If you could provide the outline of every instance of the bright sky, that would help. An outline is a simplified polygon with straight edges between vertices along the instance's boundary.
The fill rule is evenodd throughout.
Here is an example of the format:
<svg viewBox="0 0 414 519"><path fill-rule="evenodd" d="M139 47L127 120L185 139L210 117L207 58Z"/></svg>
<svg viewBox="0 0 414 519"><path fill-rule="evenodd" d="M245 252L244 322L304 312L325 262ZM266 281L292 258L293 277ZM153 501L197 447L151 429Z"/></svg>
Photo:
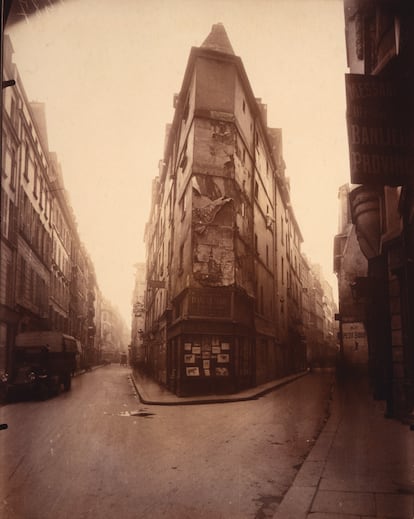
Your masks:
<svg viewBox="0 0 414 519"><path fill-rule="evenodd" d="M336 278L332 273L333 236L338 232L338 187L349 180L345 111L344 74L346 70L343 0L158 0L62 0L46 12L8 29L15 51L14 59L24 83L29 100L45 102L50 150L57 153L62 166L65 183L78 221L79 231L95 265L99 285L104 295L118 307L126 322L130 323L134 263L146 260L143 236L151 202L151 182L158 172L158 161L162 158L165 126L173 117L173 94L179 92L191 46L201 46L215 22L223 22L236 54L241 57L254 92L268 106L268 126L283 128L284 156L291 183L292 204L305 240L302 249L312 261L322 265L325 276L336 292Z"/></svg>

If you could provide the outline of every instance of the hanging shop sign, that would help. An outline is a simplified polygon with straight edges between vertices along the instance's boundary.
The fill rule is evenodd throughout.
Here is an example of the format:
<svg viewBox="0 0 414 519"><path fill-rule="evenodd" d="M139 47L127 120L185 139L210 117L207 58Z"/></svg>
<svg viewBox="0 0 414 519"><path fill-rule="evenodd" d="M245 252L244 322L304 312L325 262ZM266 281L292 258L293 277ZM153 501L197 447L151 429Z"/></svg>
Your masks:
<svg viewBox="0 0 414 519"><path fill-rule="evenodd" d="M345 74L347 109L347 124L350 162L351 182L355 184L386 185L394 186L403 185L414 180L414 116L413 85L412 81L355 74Z"/></svg>

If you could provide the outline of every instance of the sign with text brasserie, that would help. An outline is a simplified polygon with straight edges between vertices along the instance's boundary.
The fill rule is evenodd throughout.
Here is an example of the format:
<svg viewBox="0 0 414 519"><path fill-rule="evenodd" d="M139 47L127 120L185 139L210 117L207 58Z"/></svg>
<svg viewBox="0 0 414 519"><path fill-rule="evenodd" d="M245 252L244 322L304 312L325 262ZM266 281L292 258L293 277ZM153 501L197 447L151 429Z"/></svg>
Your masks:
<svg viewBox="0 0 414 519"><path fill-rule="evenodd" d="M414 180L414 153L413 82L401 81L391 78L353 74L346 74L347 123L350 161L351 182L357 184L386 185L395 186L405 184Z"/></svg>

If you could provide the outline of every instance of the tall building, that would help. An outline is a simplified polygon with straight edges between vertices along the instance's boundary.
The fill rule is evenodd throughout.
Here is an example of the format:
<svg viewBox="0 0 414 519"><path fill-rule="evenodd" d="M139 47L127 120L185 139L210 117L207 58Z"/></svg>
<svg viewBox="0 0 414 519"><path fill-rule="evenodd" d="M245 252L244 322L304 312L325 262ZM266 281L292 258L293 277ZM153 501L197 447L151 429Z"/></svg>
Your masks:
<svg viewBox="0 0 414 519"><path fill-rule="evenodd" d="M267 127L266 106L254 95L241 60L234 52L223 25L216 23L201 47L191 49L180 93L174 97L175 112L172 124L167 127L164 156L159 165L159 173L153 182L152 205L145 234L147 253L147 289L145 297L145 321L144 346L147 353L146 365L156 379L178 394L238 391L305 368L306 358L302 318L301 252L302 236L290 202L289 183L285 175L281 130Z"/></svg>
<svg viewBox="0 0 414 519"><path fill-rule="evenodd" d="M96 331L95 309L99 292L93 266L88 253L80 240L73 211L67 198L61 169L56 154L49 150L44 104L29 102L24 86L13 59L13 49L10 37L5 34L2 58L3 67L2 78L9 86L2 89L2 115L1 221L0 250L0 373L12 369L14 340L16 334L24 331L55 330L71 334L81 341L91 363L97 362L99 345L95 339Z"/></svg>
<svg viewBox="0 0 414 519"><path fill-rule="evenodd" d="M5 36L3 52L3 78L15 81L14 85L3 89L2 112L2 153L1 198L2 223L1 236L0 325L1 341L0 345L1 371L10 365L14 337L17 332L36 329L44 329L48 328L51 260L52 256L52 199L50 195L50 186L48 164L48 145L43 126L41 106L28 102L22 82L15 65L12 61L13 48L10 39Z"/></svg>

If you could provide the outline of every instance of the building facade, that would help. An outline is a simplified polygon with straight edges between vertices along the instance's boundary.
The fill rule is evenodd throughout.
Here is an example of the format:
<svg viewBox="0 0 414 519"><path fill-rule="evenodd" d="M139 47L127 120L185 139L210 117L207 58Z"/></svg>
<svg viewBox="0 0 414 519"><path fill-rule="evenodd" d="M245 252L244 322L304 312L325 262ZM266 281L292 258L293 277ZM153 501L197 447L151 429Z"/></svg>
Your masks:
<svg viewBox="0 0 414 519"><path fill-rule="evenodd" d="M1 202L0 283L0 373L12 368L14 339L18 332L38 330L55 330L71 334L81 341L85 363L94 364L100 361L99 350L101 343L100 324L96 320L101 304L101 297L93 265L88 252L79 237L75 216L67 198L61 169L56 154L49 150L46 125L45 106L41 103L29 102L16 66L12 61L13 49L10 38L5 34L3 54L3 80L15 80L2 91L2 147Z"/></svg>
<svg viewBox="0 0 414 519"><path fill-rule="evenodd" d="M163 160L159 163L159 173L153 182L152 205L145 233L147 255L146 274L144 346L146 367L157 380L179 395L238 391L306 368L306 339L303 320L303 286L301 244L303 239L290 202L290 186L285 174L281 130L267 127L266 106L254 96L241 59L235 55L223 26L216 24L202 46L191 50L180 93L174 97L175 112L172 124L167 127Z"/></svg>
<svg viewBox="0 0 414 519"><path fill-rule="evenodd" d="M146 281L146 263L137 263L135 266L135 281L132 298L131 341L129 351L129 361L132 366L137 367L144 367L148 356L146 350L145 352L143 337L145 325L145 303Z"/></svg>
<svg viewBox="0 0 414 519"><path fill-rule="evenodd" d="M346 45L350 74L346 75L348 139L349 143L351 188L349 195L351 216L360 249L366 260L366 271L351 282L355 301L363 307L364 323L368 339L369 363L375 397L387 401L387 415L405 418L414 407L414 301L413 281L414 271L413 187L414 177L414 77L412 64L414 60L414 14L412 1L377 1L345 0Z"/></svg>
<svg viewBox="0 0 414 519"><path fill-rule="evenodd" d="M339 306L339 342L342 356L345 363L358 366L367 371L369 367L368 346L366 331L366 308L362 300L357 300L354 294L356 285L366 278L368 263L367 259L362 252L359 245L355 227L352 222L352 217L349 196L351 186L347 184L340 187L338 192L339 208L339 216L338 233L334 239L334 271L337 276L338 282Z"/></svg>

